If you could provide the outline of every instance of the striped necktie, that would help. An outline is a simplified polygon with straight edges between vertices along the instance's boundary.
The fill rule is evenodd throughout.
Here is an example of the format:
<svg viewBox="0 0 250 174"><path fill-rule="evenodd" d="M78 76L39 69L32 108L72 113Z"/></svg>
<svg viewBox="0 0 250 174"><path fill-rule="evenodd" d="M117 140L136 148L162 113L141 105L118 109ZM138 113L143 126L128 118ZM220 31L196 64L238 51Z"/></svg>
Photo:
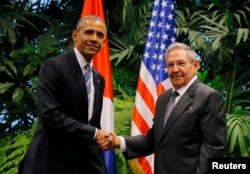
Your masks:
<svg viewBox="0 0 250 174"><path fill-rule="evenodd" d="M88 64L84 67L85 69L85 71L84 76L87 89L88 98L88 102L89 104L91 89L91 69L89 64Z"/></svg>

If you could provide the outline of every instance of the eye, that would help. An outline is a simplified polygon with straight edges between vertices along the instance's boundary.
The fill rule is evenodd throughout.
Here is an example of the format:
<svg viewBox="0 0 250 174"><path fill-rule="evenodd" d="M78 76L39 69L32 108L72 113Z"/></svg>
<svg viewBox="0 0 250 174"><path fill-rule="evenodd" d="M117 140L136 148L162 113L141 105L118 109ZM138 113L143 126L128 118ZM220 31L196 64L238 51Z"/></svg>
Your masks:
<svg viewBox="0 0 250 174"><path fill-rule="evenodd" d="M100 32L98 32L97 35L99 38L104 38L104 33Z"/></svg>
<svg viewBox="0 0 250 174"><path fill-rule="evenodd" d="M172 68L174 65L174 63L168 63L167 66L168 68Z"/></svg>
<svg viewBox="0 0 250 174"><path fill-rule="evenodd" d="M180 67L185 67L186 66L186 62L179 62L176 64Z"/></svg>
<svg viewBox="0 0 250 174"><path fill-rule="evenodd" d="M84 34L91 35L89 34L93 34L93 30L85 30Z"/></svg>

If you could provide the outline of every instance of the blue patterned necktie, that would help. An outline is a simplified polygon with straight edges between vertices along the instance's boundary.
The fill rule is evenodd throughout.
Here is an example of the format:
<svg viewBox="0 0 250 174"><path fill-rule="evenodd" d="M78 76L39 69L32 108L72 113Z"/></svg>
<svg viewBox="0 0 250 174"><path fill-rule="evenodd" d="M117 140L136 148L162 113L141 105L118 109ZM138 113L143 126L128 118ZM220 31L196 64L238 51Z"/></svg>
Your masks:
<svg viewBox="0 0 250 174"><path fill-rule="evenodd" d="M175 105L175 101L176 97L180 94L176 91L174 91L171 96L169 102L168 102L165 115L164 120L163 128L164 128L167 121L169 117L169 116L173 109Z"/></svg>
<svg viewBox="0 0 250 174"><path fill-rule="evenodd" d="M91 69L89 64L88 64L84 67L85 69L85 74L84 72L85 81L87 89L88 98L88 102L89 104L91 89Z"/></svg>

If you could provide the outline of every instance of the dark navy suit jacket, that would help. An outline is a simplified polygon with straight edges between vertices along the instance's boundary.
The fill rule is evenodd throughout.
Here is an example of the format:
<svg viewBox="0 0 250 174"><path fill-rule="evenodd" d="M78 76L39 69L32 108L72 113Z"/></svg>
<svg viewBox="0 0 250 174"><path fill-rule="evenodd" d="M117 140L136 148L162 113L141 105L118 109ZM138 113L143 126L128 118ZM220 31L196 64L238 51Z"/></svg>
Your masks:
<svg viewBox="0 0 250 174"><path fill-rule="evenodd" d="M74 52L70 52L66 54L58 57L50 58L44 62L40 70L37 92L38 100L39 121L37 129L26 154L24 164L25 165L19 168L24 168L23 173L28 174L80 174L84 173L89 174L106 174L106 169L103 154L93 139L95 134L95 128L100 128L100 120L104 87L104 79L97 71L93 69L93 81L95 88L93 118L88 122L88 101L85 82L83 74Z"/></svg>

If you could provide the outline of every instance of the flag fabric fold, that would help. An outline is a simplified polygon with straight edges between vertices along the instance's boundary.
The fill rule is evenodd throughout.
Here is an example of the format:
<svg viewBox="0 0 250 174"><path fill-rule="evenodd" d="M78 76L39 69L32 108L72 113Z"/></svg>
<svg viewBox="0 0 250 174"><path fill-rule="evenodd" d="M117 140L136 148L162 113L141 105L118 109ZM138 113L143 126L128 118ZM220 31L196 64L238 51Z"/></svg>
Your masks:
<svg viewBox="0 0 250 174"><path fill-rule="evenodd" d="M171 87L171 84L168 78L167 71L165 64L165 52L168 46L176 40L176 31L175 22L174 5L172 0L155 0L145 46L140 69L136 94L135 103L132 121L131 130L131 135L133 136L141 134L147 134L147 131L151 128L154 115L155 111L155 104L158 96L166 89ZM138 158L138 161L142 168L145 174L150 174L154 173L154 156L153 154L146 157Z"/></svg>
<svg viewBox="0 0 250 174"><path fill-rule="evenodd" d="M101 117L101 126L102 130L114 130L114 114L113 99L113 95L112 78L111 67L109 51L108 43L108 39L106 36L106 40L103 47L100 51L93 59L93 66L102 74L105 79L105 84L103 100L103 107ZM105 21L104 11L103 6L102 0L85 0L84 3L82 12L81 17L83 17L89 15L96 15L103 19ZM106 165L108 170L108 174L116 174L116 166L115 153L114 149L109 151L105 151L104 154Z"/></svg>

